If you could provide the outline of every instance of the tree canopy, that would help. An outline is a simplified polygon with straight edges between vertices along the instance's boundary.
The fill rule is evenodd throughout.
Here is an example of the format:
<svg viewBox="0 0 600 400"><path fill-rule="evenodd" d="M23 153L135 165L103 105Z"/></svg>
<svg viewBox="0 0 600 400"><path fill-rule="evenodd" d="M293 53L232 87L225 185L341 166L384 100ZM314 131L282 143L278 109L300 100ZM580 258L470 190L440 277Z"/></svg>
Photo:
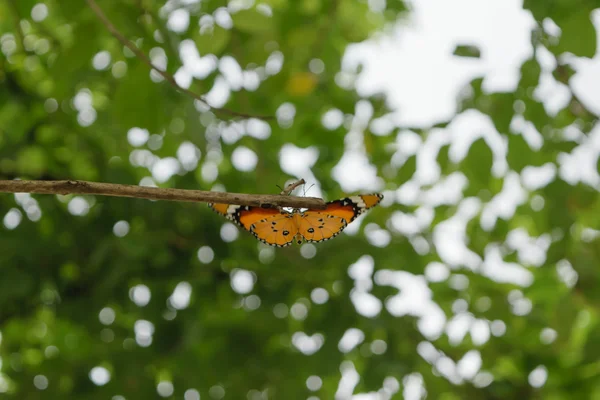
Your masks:
<svg viewBox="0 0 600 400"><path fill-rule="evenodd" d="M0 180L71 180L276 195L286 183L302 178L308 182L298 193L333 200L357 193L381 192L386 198L332 241L281 248L268 247L203 204L85 195L0 194L0 394L3 398L178 399L419 399L596 398L600 392L600 246L600 176L598 172L600 99L594 99L594 79L580 83L595 64L597 11L595 1L524 1L531 52L520 66L516 88L491 91L484 76L474 76L460 92L453 117L416 126L401 122L384 88L366 94L357 87L364 64L346 59L348 46L366 41L376 47L411 17L411 7L401 1L309 0L194 0L145 1L5 0L0 2ZM464 59L486 57L486 49L465 41L456 44L453 57ZM489 2L490 12L502 2ZM422 67L443 70L442 64Z"/></svg>

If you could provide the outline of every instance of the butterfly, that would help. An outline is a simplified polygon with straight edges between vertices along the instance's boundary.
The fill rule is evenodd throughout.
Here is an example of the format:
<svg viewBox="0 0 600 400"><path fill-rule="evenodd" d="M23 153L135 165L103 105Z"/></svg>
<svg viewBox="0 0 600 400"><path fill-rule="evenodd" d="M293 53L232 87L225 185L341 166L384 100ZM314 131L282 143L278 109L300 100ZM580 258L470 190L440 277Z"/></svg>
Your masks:
<svg viewBox="0 0 600 400"><path fill-rule="evenodd" d="M295 208L290 212L285 210L218 203L212 203L208 206L219 214L226 217L254 235L257 239L266 244L279 247L284 247L289 245L293 242L300 244L304 241L309 242L321 242L335 237L360 215L369 209L379 204L384 196L380 194L367 194L348 197L326 203L326 208L322 210L309 209L304 211Z"/></svg>

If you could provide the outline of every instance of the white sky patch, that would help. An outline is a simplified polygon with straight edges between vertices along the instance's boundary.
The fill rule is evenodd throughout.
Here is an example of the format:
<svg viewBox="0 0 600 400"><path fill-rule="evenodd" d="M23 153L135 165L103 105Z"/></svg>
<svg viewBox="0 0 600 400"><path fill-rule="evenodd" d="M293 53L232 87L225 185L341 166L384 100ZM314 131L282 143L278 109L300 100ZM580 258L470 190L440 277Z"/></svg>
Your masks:
<svg viewBox="0 0 600 400"><path fill-rule="evenodd" d="M425 267L424 274L428 281L433 282L441 282L447 280L450 275L450 269L444 264L439 262L433 261L435 262L431 262Z"/></svg>
<svg viewBox="0 0 600 400"><path fill-rule="evenodd" d="M170 305L177 310L181 310L187 308L190 302L192 291L192 287L189 282L184 281L179 283L178 283L168 300Z"/></svg>
<svg viewBox="0 0 600 400"><path fill-rule="evenodd" d="M391 241L391 235L389 231L381 227L375 223L370 223L365 226L365 236L368 242L372 245L378 247L385 247L389 245Z"/></svg>
<svg viewBox="0 0 600 400"><path fill-rule="evenodd" d="M245 130L243 124L235 122L229 123L220 122L214 126L218 131L220 135L221 140L226 144L233 144L240 140L244 136Z"/></svg>
<svg viewBox="0 0 600 400"><path fill-rule="evenodd" d="M426 398L427 393L424 385L424 381L422 375L418 373L412 373L405 376L402 381L403 387L403 398L406 400L421 400Z"/></svg>
<svg viewBox="0 0 600 400"><path fill-rule="evenodd" d="M138 320L134 323L134 327L135 339L137 344L142 347L147 347L151 345L153 340L153 336L155 329L154 325L152 322L145 320Z"/></svg>
<svg viewBox="0 0 600 400"><path fill-rule="evenodd" d="M529 374L528 379L529 384L533 387L536 388L542 387L545 384L548 377L548 371L546 367L542 365L537 367Z"/></svg>
<svg viewBox="0 0 600 400"><path fill-rule="evenodd" d="M494 0L483 3L477 0L462 0L450 3L443 0L420 0L411 3L411 15L408 21L398 23L392 35L385 35L362 43L349 46L343 58L342 70L353 75L360 64L364 67L357 80L356 87L361 96L367 96L380 92L386 93L390 108L396 111L397 124L422 127L450 119L456 111L456 100L458 92L476 76L484 76L483 89L489 92L504 92L514 90L520 77L519 70L522 63L533 54L529 36L535 24L529 11L522 10L522 0ZM457 44L477 45L482 51L480 59L456 57L452 54Z"/></svg>
<svg viewBox="0 0 600 400"><path fill-rule="evenodd" d="M467 110L456 116L448 126L446 134L450 133L452 136L452 141L449 152L450 161L457 163L463 160L468 154L471 144L482 137L494 155L491 173L496 177L503 176L509 167L506 161L507 147L505 141L496 129L490 116L482 113L477 110Z"/></svg>
<svg viewBox="0 0 600 400"><path fill-rule="evenodd" d="M239 233L239 231L236 225L232 223L228 222L224 224L223 224L220 231L220 235L223 241L227 242L231 242L235 241L238 237Z"/></svg>
<svg viewBox="0 0 600 400"><path fill-rule="evenodd" d="M557 168L555 164L551 163L547 163L541 166L525 166L521 172L521 180L523 185L527 190L534 191L544 187L554 180L557 172Z"/></svg>
<svg viewBox="0 0 600 400"><path fill-rule="evenodd" d="M345 151L342 157L336 166L332 169L332 175L335 180L339 182L345 192L351 193L363 190L366 191L377 191L383 189L383 181L377 175L377 171L376 167L372 165L364 151L355 150L353 151Z"/></svg>
<svg viewBox="0 0 600 400"><path fill-rule="evenodd" d="M183 33L187 30L189 26L190 18L189 11L184 8L178 8L173 11L169 16L167 23L167 27L171 30L177 33Z"/></svg>
<svg viewBox="0 0 600 400"><path fill-rule="evenodd" d="M214 17L216 24L224 28L225 29L231 29L233 26L233 21L230 14L225 7L219 7L214 13Z"/></svg>
<svg viewBox="0 0 600 400"><path fill-rule="evenodd" d="M144 307L150 302L151 298L151 291L146 285L142 284L137 285L132 287L129 292L129 297L134 303L140 307Z"/></svg>
<svg viewBox="0 0 600 400"><path fill-rule="evenodd" d="M533 282L534 277L532 273L520 264L509 262L505 262L502 257L502 253L498 244L490 244L486 246L485 251L484 260L481 266L480 274L489 278L499 283L510 283L524 287L530 286Z"/></svg>
<svg viewBox="0 0 600 400"><path fill-rule="evenodd" d="M355 348L364 341L365 337L364 332L359 329L355 328L349 328L344 334L340 340L338 344L338 349L343 353L347 353Z"/></svg>
<svg viewBox="0 0 600 400"><path fill-rule="evenodd" d="M20 210L16 208L11 208L5 215L3 221L5 228L11 230L16 228L21 222L22 218L22 214Z"/></svg>
<svg viewBox="0 0 600 400"><path fill-rule="evenodd" d="M324 336L318 333L310 336L303 332L295 332L292 336L292 344L301 352L306 355L311 355L317 352L321 348L324 343Z"/></svg>
<svg viewBox="0 0 600 400"><path fill-rule="evenodd" d="M280 72L283 65L284 59L284 54L279 51L274 51L268 58L265 65L265 70L268 75L275 75Z"/></svg>
<svg viewBox="0 0 600 400"><path fill-rule="evenodd" d="M166 70L167 62L168 64L168 59L166 54L163 48L159 47L153 47L149 53L149 57L153 65L160 70ZM155 70L153 68L150 72L150 77L153 82L160 82L164 80L164 77Z"/></svg>
<svg viewBox="0 0 600 400"><path fill-rule="evenodd" d="M188 75L197 79L203 79L216 70L218 60L215 56L210 54L203 57L201 57L194 42L191 39L187 39L182 41L179 48L179 55L183 65L177 72L183 74Z"/></svg>
<svg viewBox="0 0 600 400"><path fill-rule="evenodd" d="M179 161L183 167L186 171L191 171L195 170L197 166L200 159L201 153L199 148L192 143L188 141L184 141L177 150L177 157Z"/></svg>
<svg viewBox="0 0 600 400"><path fill-rule="evenodd" d="M242 69L238 63L233 57L229 56L223 56L219 61L219 70L233 91L238 91L242 88L243 82L243 73Z"/></svg>
<svg viewBox="0 0 600 400"><path fill-rule="evenodd" d="M443 330L446 321L446 317L442 309L432 299L432 292L423 276L417 276L404 271L380 270L375 273L375 283L382 286L391 286L399 289L399 293L388 298L385 303L386 308L391 315L398 317L408 315L419 317L418 328L425 337L432 339L439 337Z"/></svg>
<svg viewBox="0 0 600 400"><path fill-rule="evenodd" d="M455 215L448 219L437 224L434 229L433 234L433 242L442 261L452 268L456 268L461 265L463 265L472 270L476 270L481 263L481 258L467 247L467 242L466 227L469 221L477 215L481 206L480 200L476 198L468 198L461 202Z"/></svg>
<svg viewBox="0 0 600 400"><path fill-rule="evenodd" d="M372 282L371 277L373 273L374 269L374 259L370 256L366 255L361 257L353 264L349 266L348 270L348 274L355 282L355 287L359 287L365 290L370 290L372 286Z"/></svg>
<svg viewBox="0 0 600 400"><path fill-rule="evenodd" d="M465 175L461 171L457 171L440 179L429 189L421 191L419 197L422 203L432 207L436 207L442 205L456 205L463 197L463 193L469 183Z"/></svg>
<svg viewBox="0 0 600 400"><path fill-rule="evenodd" d="M244 172L254 171L258 162L258 157L256 153L250 149L244 146L238 146L233 152L231 158L234 167L238 170Z"/></svg>
<svg viewBox="0 0 600 400"><path fill-rule="evenodd" d="M472 323L470 327L470 332L472 343L476 346L480 346L486 343L489 339L491 335L491 330L488 321L480 319L475 319Z"/></svg>
<svg viewBox="0 0 600 400"><path fill-rule="evenodd" d="M572 185L581 182L600 190L600 177L596 165L600 152L600 124L597 123L594 127L578 146L573 149L570 153L560 153L558 157L559 171L559 176L568 183Z"/></svg>
<svg viewBox="0 0 600 400"><path fill-rule="evenodd" d="M543 144L543 137L532 122L525 120L523 116L518 114L515 114L512 119L509 128L512 133L516 133L521 135L531 149L536 151L540 150Z"/></svg>
<svg viewBox="0 0 600 400"><path fill-rule="evenodd" d="M454 346L460 344L463 340L468 332L471 325L474 319L473 315L467 312L460 312L453 316L448 322L445 329L448 337L449 343Z"/></svg>
<svg viewBox="0 0 600 400"><path fill-rule="evenodd" d="M348 274L354 281L354 287L350 293L350 298L357 312L362 315L369 318L376 317L381 311L382 307L382 303L380 299L370 293L373 286L373 282L371 278L374 268L374 261L372 256L363 256L348 268Z"/></svg>
<svg viewBox="0 0 600 400"><path fill-rule="evenodd" d="M90 204L86 198L79 196L77 196L72 198L69 202L67 207L69 212L73 215L78 216L83 216L87 215L91 207Z"/></svg>
<svg viewBox="0 0 600 400"><path fill-rule="evenodd" d="M89 374L90 379L94 384L98 386L102 386L106 384L110 381L111 375L109 371L105 368L100 366L99 366L92 368L92 369Z"/></svg>
<svg viewBox="0 0 600 400"><path fill-rule="evenodd" d="M352 394L356 386L360 380L360 376L356 370L353 363L350 361L344 361L340 367L341 373L341 378L338 385L338 388L335 394L335 399L349 399L353 397Z"/></svg>
<svg viewBox="0 0 600 400"><path fill-rule="evenodd" d="M246 131L248 135L257 139L263 140L269 138L271 134L271 129L270 125L266 122L262 120L254 118L249 118L246 123Z"/></svg>
<svg viewBox="0 0 600 400"><path fill-rule="evenodd" d="M421 206L414 213L410 214L399 211L393 212L388 220L388 226L395 231L406 236L413 236L418 234L430 226L435 215L433 208L426 206Z"/></svg>
<svg viewBox="0 0 600 400"><path fill-rule="evenodd" d="M256 281L256 276L251 272L246 270L240 269L234 269L231 273L231 286L234 291L240 294L246 294L250 293L253 289L254 285Z"/></svg>
<svg viewBox="0 0 600 400"><path fill-rule="evenodd" d="M300 148L292 144L286 144L281 147L279 155L280 166L284 172L292 176L304 178L309 186L315 184L311 188L311 196L316 197L322 197L322 194L319 183L313 173L311 169L316 163L320 154L316 147Z"/></svg>
<svg viewBox="0 0 600 400"><path fill-rule="evenodd" d="M524 228L516 228L508 233L506 240L508 247L517 251L519 262L525 265L529 265L539 267L543 265L546 261L546 255L552 241L550 234L543 234L538 237L530 237Z"/></svg>
<svg viewBox="0 0 600 400"><path fill-rule="evenodd" d="M155 181L159 183L163 183L168 181L171 177L179 172L181 167L177 159L173 157L165 157L167 158L160 159L153 164L151 168L152 175Z"/></svg>
<svg viewBox="0 0 600 400"><path fill-rule="evenodd" d="M259 74L256 70L244 70L242 76L243 74L243 87L248 91L253 91L257 90L260 84L261 80L261 78Z"/></svg>
<svg viewBox="0 0 600 400"><path fill-rule="evenodd" d="M349 193L360 191L377 191L382 189L384 185L383 180L377 176L377 170L375 166L371 164L367 155L364 145L364 138L363 131L367 126L373 114L373 107L370 102L362 100L356 104L355 111L355 115L352 117L350 130L346 135L344 140L345 146L345 150L343 156L333 169L332 174L333 178L342 186L343 190Z"/></svg>
<svg viewBox="0 0 600 400"><path fill-rule="evenodd" d="M296 113L296 109L294 105L290 103L284 103L280 105L276 111L277 122L281 128L288 128L292 126Z"/></svg>
<svg viewBox="0 0 600 400"><path fill-rule="evenodd" d="M42 214L41 209L37 200L28 193L16 193L14 196L16 202L20 205L27 215L28 218L32 221L37 221L41 218ZM90 196L86 198L88 203L89 207L93 206L94 202L94 198Z"/></svg>
<svg viewBox="0 0 600 400"><path fill-rule="evenodd" d="M137 149L132 151L131 152L129 158L131 165L136 166L144 167L149 169L160 159L150 151L145 149Z"/></svg>
<svg viewBox="0 0 600 400"><path fill-rule="evenodd" d="M527 193L522 187L519 179L519 175L515 172L509 172L505 178L503 187L500 193L496 194L491 201L485 205L481 215L480 221L482 228L488 231L494 227L498 218L508 220L514 215L518 206L524 203L527 199Z"/></svg>
<svg viewBox="0 0 600 400"><path fill-rule="evenodd" d="M111 56L109 52L107 51L100 51L93 56L92 63L93 67L97 70L104 70L108 68L110 64L111 60Z"/></svg>
<svg viewBox="0 0 600 400"><path fill-rule="evenodd" d="M230 96L230 87L228 83L224 77L218 76L215 80L213 85L210 90L204 97L210 106L215 107L223 107L228 100Z"/></svg>
<svg viewBox="0 0 600 400"><path fill-rule="evenodd" d="M396 152L392 156L390 162L391 165L398 168L404 165L408 158L418 152L423 143L423 138L418 134L409 130L402 130L397 133L396 137L396 141L394 145Z"/></svg>
<svg viewBox="0 0 600 400"><path fill-rule="evenodd" d="M473 379L482 366L482 360L480 352L476 350L470 350L458 361L457 365L458 373L463 379L468 380Z"/></svg>
<svg viewBox="0 0 600 400"><path fill-rule="evenodd" d="M565 108L572 98L571 91L567 85L556 81L552 73L555 68L555 63L554 56L548 50L541 46L537 47L537 58L542 68L539 84L534 92L534 98L542 103L547 113L552 117L557 115L559 111Z"/></svg>
<svg viewBox="0 0 600 400"><path fill-rule="evenodd" d="M334 130L340 127L343 122L344 115L341 110L337 109L338 108L333 108L324 113L321 119L321 122L324 127L329 130Z"/></svg>

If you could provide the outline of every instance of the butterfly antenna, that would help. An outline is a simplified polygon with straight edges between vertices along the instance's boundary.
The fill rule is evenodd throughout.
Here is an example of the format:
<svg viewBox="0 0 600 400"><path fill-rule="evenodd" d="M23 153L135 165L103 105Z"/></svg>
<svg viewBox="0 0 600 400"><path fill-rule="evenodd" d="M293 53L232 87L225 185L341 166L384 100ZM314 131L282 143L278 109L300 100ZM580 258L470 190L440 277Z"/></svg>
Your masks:
<svg viewBox="0 0 600 400"><path fill-rule="evenodd" d="M304 196L306 197L309 190L314 186L316 185L314 184L312 184L312 185L308 187L308 188L307 190L305 186L304 190Z"/></svg>

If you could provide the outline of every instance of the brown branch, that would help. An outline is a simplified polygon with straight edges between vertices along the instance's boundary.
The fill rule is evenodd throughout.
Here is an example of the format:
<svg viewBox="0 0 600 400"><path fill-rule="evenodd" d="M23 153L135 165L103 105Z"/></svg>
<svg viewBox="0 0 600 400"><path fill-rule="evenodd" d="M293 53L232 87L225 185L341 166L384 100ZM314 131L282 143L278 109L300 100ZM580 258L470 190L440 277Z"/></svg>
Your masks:
<svg viewBox="0 0 600 400"><path fill-rule="evenodd" d="M265 120L269 120L275 118L271 116L252 115L238 112L223 108L214 107L209 104L206 99L190 90L179 86L174 77L170 74L154 65L147 55L140 50L122 34L117 29L106 16L94 0L86 0L89 6L96 15L106 27L112 35L126 47L130 49L135 55L152 69L158 73L172 86L179 91L188 95L204 104L211 110L215 112L232 116L246 118L255 118Z"/></svg>
<svg viewBox="0 0 600 400"><path fill-rule="evenodd" d="M47 181L0 180L0 193L23 193L56 194L64 195L71 194L83 194L139 198L157 200L216 203L221 203L262 207L267 208L287 207L317 209L323 209L327 206L322 199L311 197L303 197L279 195L259 195L179 189L163 188L81 181L73 180Z"/></svg>

